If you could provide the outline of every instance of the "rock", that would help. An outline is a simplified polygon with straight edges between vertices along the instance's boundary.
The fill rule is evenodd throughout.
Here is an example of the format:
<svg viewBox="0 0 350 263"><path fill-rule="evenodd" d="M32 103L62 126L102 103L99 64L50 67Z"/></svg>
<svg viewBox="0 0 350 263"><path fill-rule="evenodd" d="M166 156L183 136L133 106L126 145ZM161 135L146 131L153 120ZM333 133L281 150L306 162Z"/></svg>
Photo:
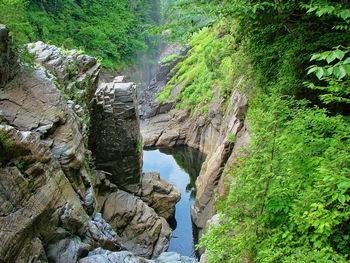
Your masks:
<svg viewBox="0 0 350 263"><path fill-rule="evenodd" d="M45 73L46 77L59 88L77 104L72 107L78 116L88 118L90 109L88 108L96 90L99 78L100 66L96 58L84 54L80 54L75 50L64 50L53 45L48 45L40 41L27 44L28 52L36 54L35 61L41 64ZM78 104L88 105L84 107Z"/></svg>
<svg viewBox="0 0 350 263"><path fill-rule="evenodd" d="M103 249L97 249L89 253L87 257L80 259L78 263L109 263L113 262L120 263L196 263L197 261L193 258L186 257L174 252L164 252L158 257L153 260L146 260L137 256L136 256L129 252L125 251L119 252L115 252L107 251Z"/></svg>
<svg viewBox="0 0 350 263"><path fill-rule="evenodd" d="M54 262L61 263L59 262L73 263L77 262L79 258L83 255L88 253L90 246L82 242L79 237L74 237L76 238L68 238L59 240L57 243L49 245L47 254L50 261L50 262Z"/></svg>
<svg viewBox="0 0 350 263"><path fill-rule="evenodd" d="M145 119L150 118L163 113L167 112L175 106L175 100L172 99L162 103L155 99L156 95L162 88L166 87L167 82L171 79L174 74L171 70L173 69L175 65L183 60L189 49L188 46L181 47L177 46L173 46L169 45L166 51L163 55L162 58L168 57L174 55L173 59L164 63L160 61L160 65L155 75L154 79L152 79L150 84L140 95L138 99L139 107L139 113L141 119ZM174 94L170 95L175 98Z"/></svg>
<svg viewBox="0 0 350 263"><path fill-rule="evenodd" d="M3 262L67 262L76 262L79 257L98 247L114 250L123 249L118 236L111 228L95 211L96 202L93 189L86 168L86 150L84 144L84 126L81 120L68 105L58 89L53 76L48 69L42 67L29 73L23 69L17 74L0 89L0 109L3 113L0 126L1 141L0 149L0 236L2 243L0 247L0 257ZM59 69L64 77L64 64L56 48L50 48L43 43L39 44L45 52L36 55L45 66L52 67L52 73ZM71 56L66 58L75 64L76 53L72 52ZM90 62L85 63L81 62L89 72L89 65L97 66ZM68 75L67 81L73 81ZM81 73L85 74L83 68Z"/></svg>
<svg viewBox="0 0 350 263"><path fill-rule="evenodd" d="M6 83L16 75L19 70L19 65L16 60L14 49L14 47L11 47L9 43L9 31L5 25L1 24L0 25L0 88L4 87Z"/></svg>
<svg viewBox="0 0 350 263"><path fill-rule="evenodd" d="M224 102L217 92L214 96L212 102L208 103L208 112L203 114L198 110L191 115L185 110L179 110L173 109L165 113L157 115L141 122L141 131L143 138L144 146L172 147L170 146L184 144L198 149L207 154L206 160L196 181L196 186L197 192L195 203L191 208L191 215L193 222L200 230L199 236L204 232L207 220L217 212L215 208L216 196L218 192L222 193L225 191L224 183L226 176L224 172L226 164L233 165L235 159L238 155L238 148L243 145L243 138L247 143L247 136L242 134L244 127L244 120L248 105L247 98L236 89L232 92L229 103L227 102L227 110L223 113L219 113ZM229 137L236 136L236 141L230 140ZM243 83L242 79L237 83Z"/></svg>
<svg viewBox="0 0 350 263"><path fill-rule="evenodd" d="M88 256L79 260L78 263L109 263L113 262L120 263L146 263L150 261L148 261L140 258L127 251L115 252L108 251L101 249L97 249L91 252L90 252Z"/></svg>
<svg viewBox="0 0 350 263"><path fill-rule="evenodd" d="M195 263L198 261L193 258L190 258L185 256L181 256L180 254L173 252L164 252L158 257L154 260L155 262L156 263Z"/></svg>
<svg viewBox="0 0 350 263"><path fill-rule="evenodd" d="M107 198L103 206L103 216L106 221L109 222L113 229L115 229L121 238L122 242L128 250L132 251L137 255L145 257L153 257L158 255L169 247L169 240L171 236L171 230L168 224L164 218L158 216L155 211L138 198L122 190L119 190L110 194Z"/></svg>
<svg viewBox="0 0 350 263"><path fill-rule="evenodd" d="M93 108L90 131L89 146L95 159L96 167L109 173L106 176L109 181L122 189L135 193L138 191L141 177L142 163L142 158L141 139L139 129L139 121L137 112L135 86L133 83L109 83L102 84L96 92L96 98L93 104Z"/></svg>
<svg viewBox="0 0 350 263"><path fill-rule="evenodd" d="M55 244L59 244L60 240L86 235L91 220L81 204L81 199L63 172L59 162L48 147L41 143L39 135L34 132L21 132L10 126L0 125L0 133L6 134L6 138L11 141L11 153L8 157L7 163L17 163L17 166L1 166L0 171L0 198L1 202L0 211L0 236L2 243L0 250L0 255L4 262L28 262L28 259L37 257L45 259L45 255L42 248ZM89 245L103 246L95 240L95 243L85 243ZM31 244L38 249L28 249L27 244ZM63 249L59 249L58 258L60 253L65 253ZM104 239L109 239L105 235Z"/></svg>
<svg viewBox="0 0 350 263"><path fill-rule="evenodd" d="M147 173L143 173L142 179L142 183L140 196L142 200L148 204L148 206L152 207L159 216L163 217L168 220L174 216L175 212L175 207L176 203L180 200L181 196L180 191L170 183L164 179L160 177L159 172L149 172Z"/></svg>
<svg viewBox="0 0 350 263"><path fill-rule="evenodd" d="M124 80L124 76L116 76L113 80L114 83L122 83Z"/></svg>

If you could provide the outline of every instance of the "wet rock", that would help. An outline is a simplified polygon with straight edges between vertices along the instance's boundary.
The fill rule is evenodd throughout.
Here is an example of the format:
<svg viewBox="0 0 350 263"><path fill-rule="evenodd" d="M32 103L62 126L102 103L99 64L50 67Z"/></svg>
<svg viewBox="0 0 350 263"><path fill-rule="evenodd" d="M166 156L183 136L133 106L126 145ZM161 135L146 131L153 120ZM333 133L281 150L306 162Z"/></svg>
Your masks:
<svg viewBox="0 0 350 263"><path fill-rule="evenodd" d="M94 101L91 122L89 142L89 146L93 154L97 168L109 172L106 176L109 181L121 188L130 192L137 193L141 177L142 156L141 139L139 129L139 121L137 112L135 86L133 83L103 83L96 92L96 100Z"/></svg>
<svg viewBox="0 0 350 263"><path fill-rule="evenodd" d="M146 173L143 173L141 191L140 196L142 200L148 204L148 206L152 207L159 216L163 217L168 220L174 216L175 212L175 207L176 203L180 200L181 194L179 190L170 183L164 179L160 177L159 172L150 172Z"/></svg>

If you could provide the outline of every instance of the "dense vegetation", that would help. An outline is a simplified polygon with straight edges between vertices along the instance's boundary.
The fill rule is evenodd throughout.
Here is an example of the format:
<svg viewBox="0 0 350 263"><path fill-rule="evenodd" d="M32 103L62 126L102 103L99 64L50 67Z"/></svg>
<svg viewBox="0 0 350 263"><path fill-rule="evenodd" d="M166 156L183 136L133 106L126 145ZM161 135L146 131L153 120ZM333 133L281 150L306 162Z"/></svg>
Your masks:
<svg viewBox="0 0 350 263"><path fill-rule="evenodd" d="M350 18L349 4L347 0L330 1L322 0L305 1L289 0L270 1L247 0L176 1L177 7L174 14L176 24L168 24L160 29L175 28L169 35L170 39L178 38L182 40L206 25L202 30L194 34L190 44L192 48L187 56L177 67L175 76L158 99L163 101L169 98L171 90L177 85L182 84L181 93L175 98L178 102L177 107L206 113L208 104L216 92L224 99L229 97L234 88L238 88L249 97L249 109L247 119L251 135L249 147L236 166L229 169L231 175L228 194L216 205L223 221L220 226L211 229L201 240L201 245L206 247L210 262L345 262L350 260L350 135L349 120L350 82L349 34ZM128 1L124 0L57 0L53 1L37 0L0 0L0 23L6 23L15 34L13 41L21 44L25 39L50 41L54 44L68 48L78 47L104 59L104 65L108 67L131 60L137 52L145 52L149 47L150 37L145 33L144 28L159 23L159 2L155 0ZM163 1L164 9L174 1Z"/></svg>
<svg viewBox="0 0 350 263"><path fill-rule="evenodd" d="M25 36L27 40L34 41L40 40L69 49L76 48L85 50L89 54L101 58L103 66L111 68L118 66L120 69L123 64L130 64L134 62L137 54L148 53L152 55L157 44L153 43L155 39L145 30L152 26L160 24L160 0L140 0L136 1L122 0L108 0L104 1L92 0L57 0L53 1L41 0L0 0L0 23L6 23L12 31L17 33L23 39Z"/></svg>
<svg viewBox="0 0 350 263"><path fill-rule="evenodd" d="M216 205L221 217L221 224L202 237L201 245L205 246L210 262L343 262L350 260L350 144L349 109L350 89L349 28L350 14L348 1L266 1L239 0L235 1L190 1L193 13L198 8L198 13L208 12L211 17L216 16L215 26L203 29L192 38L192 48L188 56L178 67L177 74L159 98L160 102L169 97L172 88L182 82L183 89L177 99L179 108L185 107L205 113L204 105L212 99L212 94L220 89L222 98L227 97L238 84L238 80L245 79L245 84L238 87L249 97L250 105L247 118L251 135L249 148L244 150L246 157L239 159L238 165L230 168L229 194Z"/></svg>

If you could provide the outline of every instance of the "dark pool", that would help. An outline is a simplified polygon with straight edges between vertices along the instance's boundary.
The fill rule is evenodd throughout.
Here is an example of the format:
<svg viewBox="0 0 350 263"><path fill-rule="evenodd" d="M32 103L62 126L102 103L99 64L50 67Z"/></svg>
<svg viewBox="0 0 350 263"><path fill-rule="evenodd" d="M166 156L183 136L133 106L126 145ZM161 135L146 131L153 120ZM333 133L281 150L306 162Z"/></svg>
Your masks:
<svg viewBox="0 0 350 263"><path fill-rule="evenodd" d="M195 230L190 217L190 206L194 203L195 193L195 181L200 171L201 166L205 158L205 156L198 151L192 148L183 146L178 146L167 149L145 149L143 155L143 171L159 171L161 177L167 180L176 186L181 192L181 200L176 205L175 219L170 224L174 230L173 234L176 238L171 239L168 251L178 252L182 255L191 257L195 257L194 242L194 232Z"/></svg>

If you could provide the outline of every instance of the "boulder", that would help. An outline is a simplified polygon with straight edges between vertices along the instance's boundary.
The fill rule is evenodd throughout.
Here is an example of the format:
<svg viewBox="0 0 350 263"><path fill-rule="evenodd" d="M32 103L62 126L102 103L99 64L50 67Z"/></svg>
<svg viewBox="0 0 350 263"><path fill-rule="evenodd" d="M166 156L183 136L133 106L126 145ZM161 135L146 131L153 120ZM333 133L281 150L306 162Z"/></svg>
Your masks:
<svg viewBox="0 0 350 263"><path fill-rule="evenodd" d="M157 256L168 248L172 232L168 224L164 218L158 216L156 212L137 197L122 190L119 190L110 194L104 203L103 214L104 219L106 220L119 235L124 246L129 250L133 252L137 255L149 258Z"/></svg>
<svg viewBox="0 0 350 263"><path fill-rule="evenodd" d="M175 212L175 207L176 203L180 200L181 194L179 190L170 183L164 179L160 177L159 172L148 172L143 174L141 188L140 197L148 206L152 207L159 216L163 217L168 220L174 216Z"/></svg>

